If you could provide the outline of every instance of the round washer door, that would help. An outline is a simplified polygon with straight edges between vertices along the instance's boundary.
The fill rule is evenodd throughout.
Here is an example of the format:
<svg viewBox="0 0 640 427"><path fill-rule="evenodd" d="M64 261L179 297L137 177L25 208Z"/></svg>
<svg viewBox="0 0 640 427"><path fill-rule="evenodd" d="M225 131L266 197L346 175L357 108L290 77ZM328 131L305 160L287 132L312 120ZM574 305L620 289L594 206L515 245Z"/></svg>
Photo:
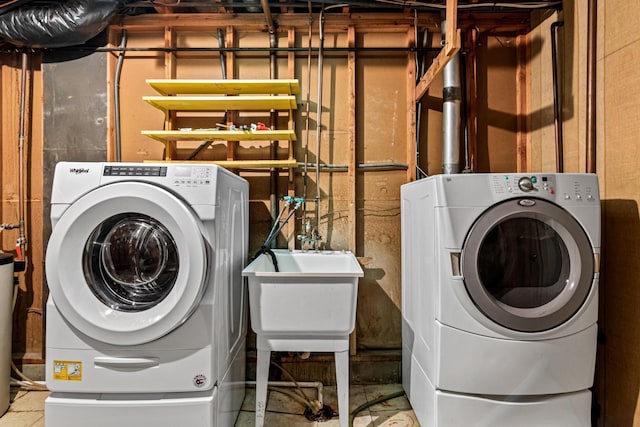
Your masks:
<svg viewBox="0 0 640 427"><path fill-rule="evenodd" d="M590 292L594 276L594 256L591 244L584 230L572 215L557 205L541 199L521 198L507 201L493 206L483 213L474 224L466 238L462 253L462 270L465 286L473 302L486 317L508 329L524 332L537 332L551 329L561 325L569 319L582 307Z"/></svg>
<svg viewBox="0 0 640 427"><path fill-rule="evenodd" d="M162 337L184 322L198 304L206 284L207 249L195 214L183 201L160 187L140 182L119 182L97 188L78 199L64 212L54 228L48 244L46 258L46 273L51 296L62 316L79 331L96 340L117 345L132 345L146 343Z"/></svg>

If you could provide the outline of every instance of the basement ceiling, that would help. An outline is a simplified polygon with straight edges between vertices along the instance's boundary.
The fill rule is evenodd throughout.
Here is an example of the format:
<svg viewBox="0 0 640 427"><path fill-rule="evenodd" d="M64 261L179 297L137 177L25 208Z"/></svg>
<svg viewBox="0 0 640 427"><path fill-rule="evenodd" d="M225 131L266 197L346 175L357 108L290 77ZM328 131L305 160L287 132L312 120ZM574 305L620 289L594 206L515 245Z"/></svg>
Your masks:
<svg viewBox="0 0 640 427"><path fill-rule="evenodd" d="M345 1L333 0L279 0L275 1L261 0L151 0L130 3L127 7L134 9L146 9L151 7L158 13L263 13L267 5L270 13L318 13L324 8L328 12L350 13L365 12L397 12L403 10L414 10L426 12L433 12L444 11L446 6L446 0L421 1L411 0L349 0ZM496 2L477 0L458 0L458 7L459 11L495 11L549 9L562 8L562 1L535 1L507 0Z"/></svg>
<svg viewBox="0 0 640 427"><path fill-rule="evenodd" d="M358 13L402 13L409 17L417 13L434 14L445 13L447 5L446 0L349 0L345 1L331 0L132 0L0 0L0 47L54 48L78 46L98 36L119 17L149 15L208 14L224 15L259 14L264 15L270 31L278 25L271 14L286 15L307 15L311 13L341 14L347 16ZM496 2L481 0L458 0L457 5L460 18L495 12L514 15L542 9L560 9L563 1L529 1L507 0Z"/></svg>

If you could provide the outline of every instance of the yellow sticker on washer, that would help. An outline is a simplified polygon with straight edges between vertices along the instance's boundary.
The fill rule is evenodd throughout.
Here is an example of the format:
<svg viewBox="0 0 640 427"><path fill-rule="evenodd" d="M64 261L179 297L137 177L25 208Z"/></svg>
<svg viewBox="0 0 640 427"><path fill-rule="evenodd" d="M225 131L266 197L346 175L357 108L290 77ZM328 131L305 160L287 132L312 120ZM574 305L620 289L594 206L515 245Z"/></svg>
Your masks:
<svg viewBox="0 0 640 427"><path fill-rule="evenodd" d="M82 362L78 361L67 361L53 360L53 379L57 380L70 381L82 381Z"/></svg>

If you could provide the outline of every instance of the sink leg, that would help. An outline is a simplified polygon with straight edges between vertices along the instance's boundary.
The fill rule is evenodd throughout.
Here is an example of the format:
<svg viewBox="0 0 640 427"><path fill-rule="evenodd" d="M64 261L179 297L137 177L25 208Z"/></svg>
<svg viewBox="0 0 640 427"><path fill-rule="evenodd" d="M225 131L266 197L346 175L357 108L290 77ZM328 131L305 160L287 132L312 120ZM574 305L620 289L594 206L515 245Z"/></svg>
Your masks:
<svg viewBox="0 0 640 427"><path fill-rule="evenodd" d="M343 351L341 352L335 352L336 377L338 400L339 423L341 427L348 427L349 411L349 351Z"/></svg>
<svg viewBox="0 0 640 427"><path fill-rule="evenodd" d="M258 348L257 353L256 378L256 397L255 420L255 427L263 427L264 423L267 400L267 391L270 360L270 350L259 350Z"/></svg>

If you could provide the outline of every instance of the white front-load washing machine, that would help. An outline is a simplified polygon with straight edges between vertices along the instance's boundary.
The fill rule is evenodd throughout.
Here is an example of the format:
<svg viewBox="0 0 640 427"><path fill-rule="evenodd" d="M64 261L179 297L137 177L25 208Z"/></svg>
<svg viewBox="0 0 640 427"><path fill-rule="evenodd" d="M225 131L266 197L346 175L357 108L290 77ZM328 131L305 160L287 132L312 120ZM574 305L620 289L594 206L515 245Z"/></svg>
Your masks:
<svg viewBox="0 0 640 427"><path fill-rule="evenodd" d="M562 427L590 425L591 394L589 390L593 383L596 351L600 238L600 205L597 176L590 174L473 174L439 175L403 185L401 189L403 358L403 385L420 423L425 426Z"/></svg>
<svg viewBox="0 0 640 427"><path fill-rule="evenodd" d="M51 199L52 232L46 252L46 276L50 292L46 312L46 385L52 392L45 402L45 425L49 427L232 426L244 396L247 314L246 291L241 273L247 258L248 234L248 182L216 165L165 163L63 163L56 166Z"/></svg>

